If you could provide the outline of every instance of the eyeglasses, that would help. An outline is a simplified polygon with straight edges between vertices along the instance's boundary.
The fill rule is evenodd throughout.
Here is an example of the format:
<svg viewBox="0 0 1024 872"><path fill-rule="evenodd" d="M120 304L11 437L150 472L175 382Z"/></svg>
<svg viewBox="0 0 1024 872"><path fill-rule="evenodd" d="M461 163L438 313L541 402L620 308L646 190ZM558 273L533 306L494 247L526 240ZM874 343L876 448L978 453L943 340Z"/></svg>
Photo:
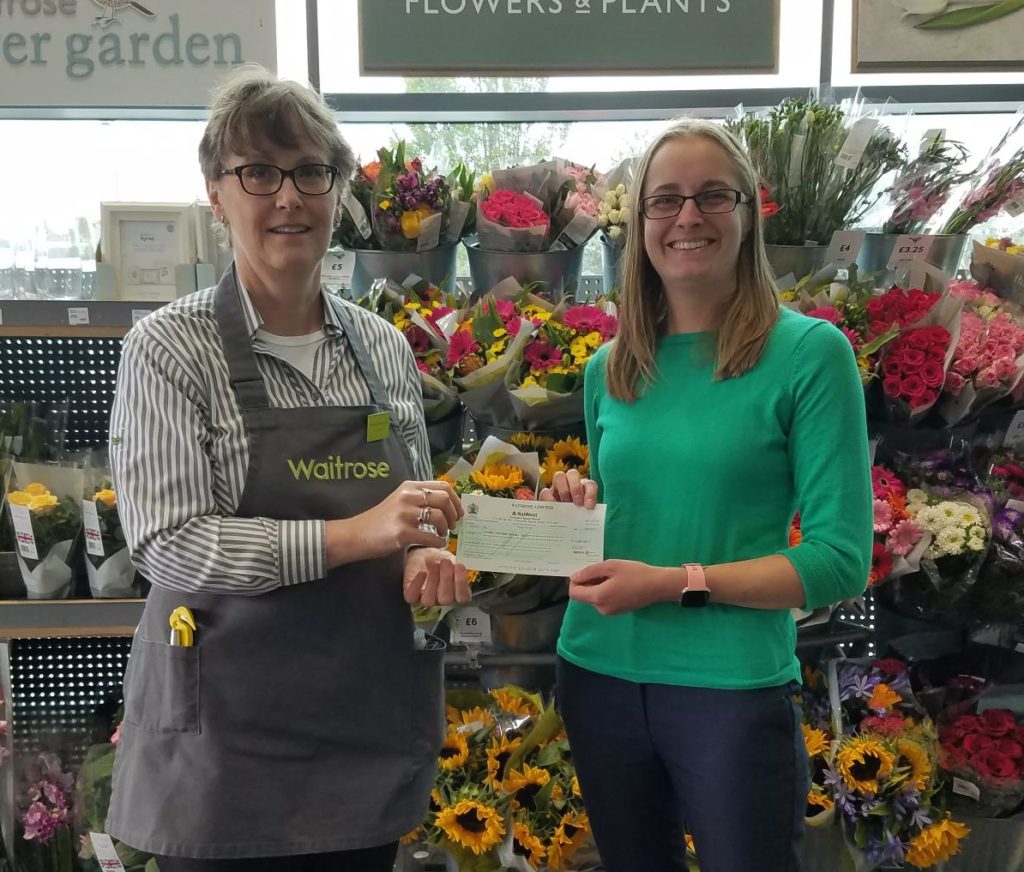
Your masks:
<svg viewBox="0 0 1024 872"><path fill-rule="evenodd" d="M249 164L222 170L220 176L236 175L244 191L250 195L265 196L276 194L282 188L285 178L291 178L298 191L307 195L325 195L332 189L339 170L334 165L318 164L307 164L298 166L290 170L267 164Z"/></svg>
<svg viewBox="0 0 1024 872"><path fill-rule="evenodd" d="M746 197L737 189L707 189L695 195L667 194L659 194L644 198L640 202L641 213L647 218L656 220L671 218L679 215L687 200L692 199L700 212L706 214L719 214L733 212L740 203L751 203L750 197Z"/></svg>

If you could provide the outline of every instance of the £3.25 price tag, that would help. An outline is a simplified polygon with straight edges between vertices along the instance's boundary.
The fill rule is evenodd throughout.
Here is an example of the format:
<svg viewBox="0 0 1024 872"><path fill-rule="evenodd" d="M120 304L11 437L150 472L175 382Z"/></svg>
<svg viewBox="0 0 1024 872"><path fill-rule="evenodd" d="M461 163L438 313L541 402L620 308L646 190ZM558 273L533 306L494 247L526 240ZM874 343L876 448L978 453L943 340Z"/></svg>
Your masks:
<svg viewBox="0 0 1024 872"><path fill-rule="evenodd" d="M490 616L478 608L472 607L462 607L452 613L453 622L451 639L454 644L489 644L491 640Z"/></svg>
<svg viewBox="0 0 1024 872"><path fill-rule="evenodd" d="M915 261L926 259L934 241L934 236L926 235L899 235L889 259L888 268L895 268L908 265Z"/></svg>

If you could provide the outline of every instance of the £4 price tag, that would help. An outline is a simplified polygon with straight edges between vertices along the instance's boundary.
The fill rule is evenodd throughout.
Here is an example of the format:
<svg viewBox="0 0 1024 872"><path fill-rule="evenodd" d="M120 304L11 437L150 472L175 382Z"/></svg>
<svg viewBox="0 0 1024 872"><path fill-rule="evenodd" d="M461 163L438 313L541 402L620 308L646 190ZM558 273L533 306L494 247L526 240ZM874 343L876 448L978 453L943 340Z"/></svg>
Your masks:
<svg viewBox="0 0 1024 872"><path fill-rule="evenodd" d="M490 616L478 608L472 607L463 607L453 613L452 642L458 644L489 644L491 640Z"/></svg>
<svg viewBox="0 0 1024 872"><path fill-rule="evenodd" d="M842 266L848 266L854 263L864 242L865 236L864 231L845 231L843 232L835 232L832 237L826 257L826 263Z"/></svg>

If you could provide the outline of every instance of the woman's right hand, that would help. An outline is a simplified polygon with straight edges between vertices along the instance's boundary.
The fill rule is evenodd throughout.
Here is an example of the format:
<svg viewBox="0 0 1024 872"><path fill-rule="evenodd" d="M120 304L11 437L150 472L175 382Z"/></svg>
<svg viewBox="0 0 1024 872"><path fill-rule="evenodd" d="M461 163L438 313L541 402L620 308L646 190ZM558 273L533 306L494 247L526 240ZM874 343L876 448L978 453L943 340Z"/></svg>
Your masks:
<svg viewBox="0 0 1024 872"><path fill-rule="evenodd" d="M412 546L446 547L449 532L464 513L459 497L448 483L437 481L405 481L376 506L352 518L327 522L327 554L328 568L355 560L382 557ZM437 533L421 528L420 524L433 526Z"/></svg>
<svg viewBox="0 0 1024 872"><path fill-rule="evenodd" d="M571 502L591 510L596 506L598 493L597 483L590 479L582 477L577 469L570 469L566 471L558 471L554 474L551 486L547 488L542 489L539 495L540 500L563 502Z"/></svg>

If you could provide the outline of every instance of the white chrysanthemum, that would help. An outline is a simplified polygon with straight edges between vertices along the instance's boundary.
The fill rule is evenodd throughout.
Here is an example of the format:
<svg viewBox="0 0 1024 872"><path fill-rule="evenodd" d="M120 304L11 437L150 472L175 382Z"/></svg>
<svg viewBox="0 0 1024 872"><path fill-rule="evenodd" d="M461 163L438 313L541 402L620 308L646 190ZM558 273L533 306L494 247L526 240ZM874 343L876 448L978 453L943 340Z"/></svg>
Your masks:
<svg viewBox="0 0 1024 872"><path fill-rule="evenodd" d="M936 533L944 527L944 519L939 511L939 507L925 504L918 504L919 506L915 519L920 524L929 532Z"/></svg>
<svg viewBox="0 0 1024 872"><path fill-rule="evenodd" d="M966 541L965 531L961 528L956 526L947 526L938 532L933 544L933 549L937 547L938 553L943 554L954 555L962 553L963 548Z"/></svg>
<svg viewBox="0 0 1024 872"><path fill-rule="evenodd" d="M968 550L977 552L985 549L985 542L982 538L976 537L970 537L967 541L967 546Z"/></svg>
<svg viewBox="0 0 1024 872"><path fill-rule="evenodd" d="M984 526L976 525L968 528L967 532L968 538L978 538L983 539L987 538L987 530Z"/></svg>
<svg viewBox="0 0 1024 872"><path fill-rule="evenodd" d="M959 512L959 519L962 525L966 527L978 526L981 522L980 514L976 508L968 504L958 504Z"/></svg>
<svg viewBox="0 0 1024 872"><path fill-rule="evenodd" d="M960 508L959 504L952 501L941 501L936 508L938 515L943 519L946 524L950 522L955 522L959 520L960 512Z"/></svg>
<svg viewBox="0 0 1024 872"><path fill-rule="evenodd" d="M906 497L908 505L923 504L927 502L927 495L924 490L917 488L913 488L907 491Z"/></svg>

